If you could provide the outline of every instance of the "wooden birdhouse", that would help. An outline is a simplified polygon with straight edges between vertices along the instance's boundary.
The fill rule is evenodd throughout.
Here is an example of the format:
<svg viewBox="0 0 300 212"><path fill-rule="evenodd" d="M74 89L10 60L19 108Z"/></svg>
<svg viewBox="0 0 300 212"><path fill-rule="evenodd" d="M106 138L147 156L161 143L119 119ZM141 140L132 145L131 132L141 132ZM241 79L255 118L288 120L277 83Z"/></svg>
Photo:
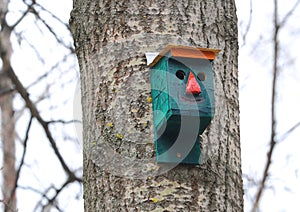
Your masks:
<svg viewBox="0 0 300 212"><path fill-rule="evenodd" d="M200 143L200 136L210 123L214 115L214 85L212 63L219 51L215 49L197 48L185 46L180 46L168 45L153 61L150 65L151 75L151 87L154 129L156 150L156 158L158 163L176 163L201 164Z"/></svg>

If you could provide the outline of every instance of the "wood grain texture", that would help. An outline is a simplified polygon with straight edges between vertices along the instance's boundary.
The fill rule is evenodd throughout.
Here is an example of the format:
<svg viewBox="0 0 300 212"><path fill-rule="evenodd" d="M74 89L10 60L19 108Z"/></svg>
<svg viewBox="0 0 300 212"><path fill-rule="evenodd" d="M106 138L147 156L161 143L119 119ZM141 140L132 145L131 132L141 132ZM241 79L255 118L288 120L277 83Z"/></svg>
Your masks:
<svg viewBox="0 0 300 212"><path fill-rule="evenodd" d="M237 62L238 50L237 35L237 21L234 0L184 0L180 1L166 0L142 0L96 1L75 0L70 22L81 72L84 138L84 187L85 211L243 211L243 193L241 173ZM181 165L174 168L157 166L153 160L154 154L152 116L151 105L148 100L151 95L149 69L146 65L145 52L159 52L169 43L173 44L222 49L214 63L215 95L216 113L211 125L202 136L205 161L201 166L187 166Z"/></svg>

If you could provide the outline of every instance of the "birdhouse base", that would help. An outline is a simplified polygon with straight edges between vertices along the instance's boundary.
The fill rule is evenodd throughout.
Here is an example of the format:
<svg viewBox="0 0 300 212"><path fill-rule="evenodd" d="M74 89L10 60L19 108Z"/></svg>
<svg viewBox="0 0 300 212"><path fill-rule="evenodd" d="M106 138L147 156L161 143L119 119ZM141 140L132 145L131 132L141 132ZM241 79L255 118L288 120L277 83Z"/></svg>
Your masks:
<svg viewBox="0 0 300 212"><path fill-rule="evenodd" d="M162 144L157 145L157 157L156 159L157 163L174 163L179 164L177 163L184 164L191 164L196 165L201 163L200 152L200 143L198 140L193 146L189 153L185 156L181 151L171 150L165 145L161 143ZM168 151L163 152L164 150L165 149L169 149Z"/></svg>
<svg viewBox="0 0 300 212"><path fill-rule="evenodd" d="M195 122L199 122L199 117L184 116L176 115L172 115L167 122L161 125L160 129L156 132L157 139L155 140L156 148L156 159L158 163L172 163L195 164L201 164L200 143L200 138L198 134L194 132L193 126L197 126ZM190 126L186 126L184 130L181 130L181 123L182 119L188 119Z"/></svg>

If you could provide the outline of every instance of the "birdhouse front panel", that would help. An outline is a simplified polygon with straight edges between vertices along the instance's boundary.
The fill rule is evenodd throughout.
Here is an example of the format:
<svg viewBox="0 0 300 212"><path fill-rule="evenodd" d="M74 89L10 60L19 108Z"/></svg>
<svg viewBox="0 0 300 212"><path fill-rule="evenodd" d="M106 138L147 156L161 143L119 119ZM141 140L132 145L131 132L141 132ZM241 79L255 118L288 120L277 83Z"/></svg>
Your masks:
<svg viewBox="0 0 300 212"><path fill-rule="evenodd" d="M170 58L168 62L168 69L171 74L168 75L169 94L172 98L170 100L170 109L172 110L172 114L176 115L196 117L200 117L200 129L199 133L202 134L205 129L210 122L214 114L214 90L211 61L203 59L177 58Z"/></svg>
<svg viewBox="0 0 300 212"><path fill-rule="evenodd" d="M214 115L214 90L212 66L211 62L218 50L204 49L199 49L190 47L176 46L169 46L158 55L152 64L150 64L151 70L151 79L154 127L156 150L157 162L198 164L201 162L200 147L200 139L199 135L206 129Z"/></svg>
<svg viewBox="0 0 300 212"><path fill-rule="evenodd" d="M214 108L213 81L211 71L211 63L207 60L198 60L192 59L183 61L181 58L170 58L169 61L169 72L171 73L168 77L169 89L171 96L175 96L177 97L175 105L171 105L172 108L175 109L176 105L182 110L182 113L193 114L194 111L198 111L194 114L197 116L206 116L212 116ZM193 104L190 103L192 102L196 103L197 107Z"/></svg>

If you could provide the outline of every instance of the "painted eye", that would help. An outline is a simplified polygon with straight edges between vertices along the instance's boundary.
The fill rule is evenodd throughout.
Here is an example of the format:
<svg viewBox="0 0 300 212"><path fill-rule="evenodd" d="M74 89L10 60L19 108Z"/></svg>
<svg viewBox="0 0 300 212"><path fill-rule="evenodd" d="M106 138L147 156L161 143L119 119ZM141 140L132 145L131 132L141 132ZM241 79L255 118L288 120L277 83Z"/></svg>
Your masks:
<svg viewBox="0 0 300 212"><path fill-rule="evenodd" d="M206 76L204 72L200 72L197 74L197 78L201 81L205 81L206 77Z"/></svg>
<svg viewBox="0 0 300 212"><path fill-rule="evenodd" d="M176 77L181 80L183 80L185 77L185 72L182 70L177 70L176 73Z"/></svg>

